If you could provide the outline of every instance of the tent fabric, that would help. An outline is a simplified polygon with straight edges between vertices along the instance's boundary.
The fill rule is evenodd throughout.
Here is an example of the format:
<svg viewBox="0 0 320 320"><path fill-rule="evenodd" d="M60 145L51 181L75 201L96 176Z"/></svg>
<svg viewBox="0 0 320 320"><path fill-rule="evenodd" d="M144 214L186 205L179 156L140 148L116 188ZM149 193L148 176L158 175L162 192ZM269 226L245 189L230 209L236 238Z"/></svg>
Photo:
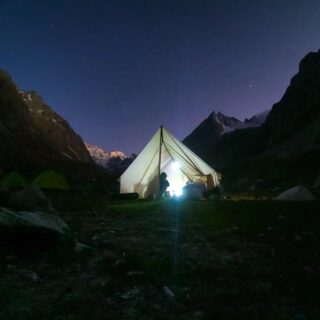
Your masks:
<svg viewBox="0 0 320 320"><path fill-rule="evenodd" d="M53 170L46 170L37 176L34 180L32 184L38 186L42 189L58 190L62 190L66 191L71 189L70 188L69 184L66 179L63 175Z"/></svg>
<svg viewBox="0 0 320 320"><path fill-rule="evenodd" d="M276 197L274 200L293 201L308 201L315 200L315 198L311 192L305 187L301 185L290 188Z"/></svg>
<svg viewBox="0 0 320 320"><path fill-rule="evenodd" d="M180 141L173 136L165 129L161 127L155 134L134 161L120 177L120 193L129 193L136 192L141 197L145 198L150 196L159 192L159 176L160 172L165 172L170 185L168 189L171 194L184 186L188 180L205 184L208 189L212 188L220 183L220 175L212 168L195 154Z"/></svg>
<svg viewBox="0 0 320 320"><path fill-rule="evenodd" d="M20 174L16 172L12 172L8 174L2 179L1 184L4 187L6 187L10 189L12 188L16 189L23 188L27 185L27 183L24 177Z"/></svg>

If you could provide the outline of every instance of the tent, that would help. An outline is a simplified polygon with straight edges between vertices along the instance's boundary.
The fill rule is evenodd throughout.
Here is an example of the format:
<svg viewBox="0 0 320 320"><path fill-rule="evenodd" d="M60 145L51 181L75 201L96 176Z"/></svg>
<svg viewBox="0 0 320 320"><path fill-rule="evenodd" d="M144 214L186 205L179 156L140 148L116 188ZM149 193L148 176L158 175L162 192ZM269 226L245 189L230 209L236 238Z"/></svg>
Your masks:
<svg viewBox="0 0 320 320"><path fill-rule="evenodd" d="M149 142L133 162L122 175L120 178L120 193L138 193L140 197L145 198L159 193L159 177L161 172L165 172L170 185L168 189L171 195L180 195L184 186L188 180L199 183L205 184L207 189L211 189L215 186L219 185L220 174L203 161L181 142L177 139L161 126Z"/></svg>
<svg viewBox="0 0 320 320"><path fill-rule="evenodd" d="M311 192L305 187L301 185L290 188L276 197L274 200L293 201L306 201L315 200L315 198Z"/></svg>
<svg viewBox="0 0 320 320"><path fill-rule="evenodd" d="M69 184L66 179L63 175L53 170L48 170L44 171L35 178L32 184L38 186L43 189L58 190L62 190L67 191L65 190L70 190L70 188Z"/></svg>
<svg viewBox="0 0 320 320"><path fill-rule="evenodd" d="M22 175L16 172L12 172L6 175L5 175L1 182L1 185L4 187L11 189L20 189L24 188L27 184L26 180L25 179Z"/></svg>

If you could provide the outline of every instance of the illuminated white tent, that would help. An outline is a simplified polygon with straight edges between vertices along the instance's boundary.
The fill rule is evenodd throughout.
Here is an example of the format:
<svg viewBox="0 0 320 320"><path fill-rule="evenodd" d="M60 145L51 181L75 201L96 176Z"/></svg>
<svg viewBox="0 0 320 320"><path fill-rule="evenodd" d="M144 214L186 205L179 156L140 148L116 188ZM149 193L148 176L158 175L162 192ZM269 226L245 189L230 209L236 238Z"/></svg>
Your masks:
<svg viewBox="0 0 320 320"><path fill-rule="evenodd" d="M140 197L145 198L159 193L159 177L161 172L165 172L170 185L168 189L171 195L180 195L183 188L190 179L194 182L199 182L205 184L208 190L219 184L220 175L212 168L197 156L193 152L161 126L157 131L150 141L141 152L134 161L122 175L120 179L120 193L138 193Z"/></svg>

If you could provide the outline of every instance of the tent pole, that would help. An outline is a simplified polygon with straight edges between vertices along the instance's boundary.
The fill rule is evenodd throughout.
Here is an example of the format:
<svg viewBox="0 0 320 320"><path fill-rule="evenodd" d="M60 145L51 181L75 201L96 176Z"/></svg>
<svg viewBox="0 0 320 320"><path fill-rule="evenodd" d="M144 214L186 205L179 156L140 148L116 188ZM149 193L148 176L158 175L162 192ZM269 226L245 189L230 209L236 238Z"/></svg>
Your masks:
<svg viewBox="0 0 320 320"><path fill-rule="evenodd" d="M161 124L160 129L160 138L159 155L158 171L158 175L159 189L159 194L160 192L160 182L161 166L161 155L162 151L163 135L163 128Z"/></svg>

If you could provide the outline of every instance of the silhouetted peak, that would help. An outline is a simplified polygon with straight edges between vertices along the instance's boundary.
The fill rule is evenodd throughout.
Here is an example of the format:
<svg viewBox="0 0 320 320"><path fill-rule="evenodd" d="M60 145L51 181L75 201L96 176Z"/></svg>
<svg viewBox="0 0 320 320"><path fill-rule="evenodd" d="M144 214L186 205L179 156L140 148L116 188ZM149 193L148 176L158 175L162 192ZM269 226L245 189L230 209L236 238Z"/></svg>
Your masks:
<svg viewBox="0 0 320 320"><path fill-rule="evenodd" d="M306 55L300 62L299 65L299 72L303 72L308 70L308 71L315 67L319 68L320 62L320 50L316 52L311 52Z"/></svg>

